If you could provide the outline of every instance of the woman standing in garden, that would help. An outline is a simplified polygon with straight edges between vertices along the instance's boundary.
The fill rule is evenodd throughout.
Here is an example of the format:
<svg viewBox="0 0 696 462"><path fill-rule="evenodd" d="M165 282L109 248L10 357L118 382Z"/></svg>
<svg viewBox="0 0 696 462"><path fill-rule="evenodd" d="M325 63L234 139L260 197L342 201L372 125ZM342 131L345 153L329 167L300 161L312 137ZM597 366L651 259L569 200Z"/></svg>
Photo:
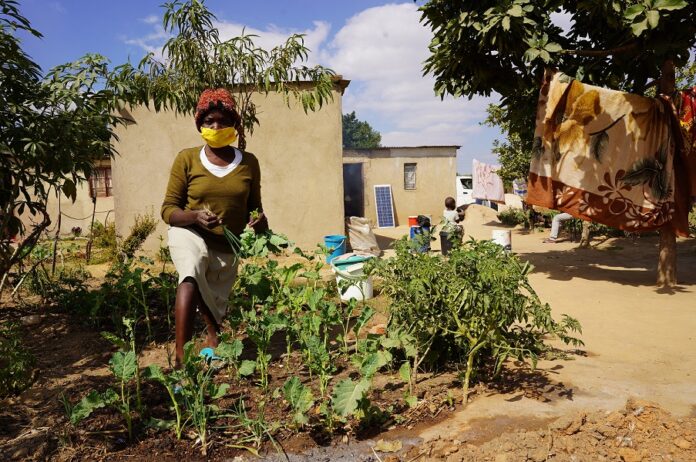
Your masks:
<svg viewBox="0 0 696 462"><path fill-rule="evenodd" d="M161 213L163 220L169 225L168 240L171 256L179 276L175 305L176 368L181 367L185 343L191 340L196 309L200 312L207 329L206 347L215 348L218 344L218 333L221 322L226 312L229 293L237 274L237 261L223 233L223 225L238 236L247 224L257 230L268 225L262 210L259 162L253 154L241 151L230 145L236 140L241 121L231 94L226 89L207 89L201 95L195 111L195 123L206 145L181 151L174 160ZM252 210L261 212L255 220L250 220Z"/></svg>

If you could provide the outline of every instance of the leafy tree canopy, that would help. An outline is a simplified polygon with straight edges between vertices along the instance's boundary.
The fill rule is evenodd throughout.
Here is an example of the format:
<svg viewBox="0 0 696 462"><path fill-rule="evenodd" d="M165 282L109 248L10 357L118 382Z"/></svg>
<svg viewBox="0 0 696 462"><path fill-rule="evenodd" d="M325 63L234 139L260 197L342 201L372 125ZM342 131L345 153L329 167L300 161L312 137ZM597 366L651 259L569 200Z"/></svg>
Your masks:
<svg viewBox="0 0 696 462"><path fill-rule="evenodd" d="M348 114L344 114L342 118L343 146L345 148L365 149L381 147L381 137L380 133L373 129L368 122L359 120L356 116L355 111Z"/></svg>
<svg viewBox="0 0 696 462"><path fill-rule="evenodd" d="M431 0L420 8L423 22L432 29L434 35L430 45L430 54L423 69L436 77L435 91L442 96L449 94L459 96L490 95L495 92L502 96L500 105L507 125L503 130L518 135L520 146L526 152L531 152L537 94L544 67L555 67L584 82L645 95L660 76L662 64L671 59L677 66L687 65L690 50L696 45L696 1L678 0L487 0L462 2L458 0ZM551 16L555 12L565 14L572 22L571 30L565 31L553 23Z"/></svg>

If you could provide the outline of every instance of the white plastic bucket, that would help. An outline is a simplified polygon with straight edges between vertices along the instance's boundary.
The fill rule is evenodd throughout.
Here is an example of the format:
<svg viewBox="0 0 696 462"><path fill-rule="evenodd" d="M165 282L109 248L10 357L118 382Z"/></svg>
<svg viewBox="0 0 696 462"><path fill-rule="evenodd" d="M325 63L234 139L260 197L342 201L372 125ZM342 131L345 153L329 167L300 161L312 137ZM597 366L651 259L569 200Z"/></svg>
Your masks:
<svg viewBox="0 0 696 462"><path fill-rule="evenodd" d="M334 266L332 268L336 276L339 294L342 301L346 301L353 299L360 301L373 298L373 283L372 276L364 277L363 270L364 263L357 263L340 270ZM346 287L343 285L347 283L351 283ZM342 292L342 288L345 288L345 292Z"/></svg>
<svg viewBox="0 0 696 462"><path fill-rule="evenodd" d="M506 250L511 250L511 230L492 230L492 241L497 244L502 246Z"/></svg>

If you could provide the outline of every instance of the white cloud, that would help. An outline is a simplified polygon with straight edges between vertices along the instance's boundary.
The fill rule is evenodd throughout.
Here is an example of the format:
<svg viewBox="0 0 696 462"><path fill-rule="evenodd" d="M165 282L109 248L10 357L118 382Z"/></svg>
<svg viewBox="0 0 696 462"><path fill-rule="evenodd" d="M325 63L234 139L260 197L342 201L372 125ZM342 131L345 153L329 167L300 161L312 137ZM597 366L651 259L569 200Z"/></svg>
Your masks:
<svg viewBox="0 0 696 462"><path fill-rule="evenodd" d="M158 58L162 58L162 47L165 41L169 38L169 34L165 31L161 25L156 25L147 21L149 17L142 20L145 22L153 25L153 32L142 37L123 40L126 44L138 46L148 53L154 53Z"/></svg>
<svg viewBox="0 0 696 462"><path fill-rule="evenodd" d="M494 162L490 154L491 141L497 134L497 130L486 129L479 124L485 119L485 110L491 98L476 97L472 99L446 97L442 100L434 94L434 77L422 75L423 62L429 55L428 45L432 37L431 31L420 23L420 14L412 3L386 5L367 9L349 19L320 54L322 62L352 81L344 98L344 112L355 111L361 120L366 120L382 133L382 144L395 146L444 144L462 146L459 152L459 169L469 171L472 156Z"/></svg>
<svg viewBox="0 0 696 462"><path fill-rule="evenodd" d="M301 30L282 28L270 25L264 30L248 27L239 23L223 21L215 21L214 26L219 30L219 38L223 41L244 34L258 36L253 39L255 45L268 50L283 43L292 34L304 34L305 46L313 51L318 50L328 37L330 26L327 22L315 21L312 28ZM147 52L152 52L161 58L162 47L169 36L159 23L160 19L153 15L142 19L146 24L152 25L153 31L145 36L125 40L126 44L138 46ZM309 64L316 64L316 53L310 53Z"/></svg>
<svg viewBox="0 0 696 462"><path fill-rule="evenodd" d="M147 24L156 24L160 22L160 18L158 16L154 15L150 15L146 17L141 19L141 21Z"/></svg>
<svg viewBox="0 0 696 462"><path fill-rule="evenodd" d="M286 28L281 28L274 25L270 25L264 30L247 27L241 24L231 22L219 21L214 24L218 29L220 33L220 40L226 40L241 35L243 31L248 35L255 35L259 37L253 39L255 45L267 50L284 43L289 36L293 34L305 34L304 38L305 46L312 51L309 57L310 64L316 64L317 51L327 39L331 27L329 23L322 21L313 21L313 28L309 28L301 30Z"/></svg>

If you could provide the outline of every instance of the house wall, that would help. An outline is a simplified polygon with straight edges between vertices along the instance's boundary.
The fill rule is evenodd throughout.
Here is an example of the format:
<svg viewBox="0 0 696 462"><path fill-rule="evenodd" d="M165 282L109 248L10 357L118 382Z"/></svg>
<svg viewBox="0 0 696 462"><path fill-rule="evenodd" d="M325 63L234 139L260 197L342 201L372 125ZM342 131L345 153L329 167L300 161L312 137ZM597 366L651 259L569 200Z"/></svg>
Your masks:
<svg viewBox="0 0 696 462"><path fill-rule="evenodd" d="M68 198L61 196L60 205L54 195L47 203L47 212L52 221L48 229L51 236L55 234L55 227L58 223L58 217L62 214L60 235L70 235L73 227L81 227L83 237L89 233L94 205L90 196L90 189L87 181L83 181L76 186L76 199L74 203ZM103 224L114 221L114 196L108 197L97 197L95 213L95 221ZM28 233L38 217L33 216L26 210L20 217ZM97 166L108 166L110 161L99 161Z"/></svg>
<svg viewBox="0 0 696 462"><path fill-rule="evenodd" d="M259 160L261 169L262 200L272 230L285 234L298 245L304 248L314 248L326 234L343 234L342 135L341 88L336 86L333 101L324 105L321 110L305 114L301 107L293 103L289 108L281 95L274 93L265 96L257 94L253 95L260 124L247 139L247 150L255 154ZM179 116L170 111L156 113L144 107L137 107L130 110L134 123L116 130L119 138L116 148L120 154L112 164L117 232L125 236L134 222L135 215L151 212L158 218L169 176L171 165L177 153L184 148L204 145L191 116ZM166 236L167 227L160 219L157 229L144 245L147 250L155 250L159 245L158 235Z"/></svg>
<svg viewBox="0 0 696 462"><path fill-rule="evenodd" d="M92 214L94 205L89 194L89 186L87 182L84 182L77 186L76 200L73 204L69 198L61 197L60 209L62 217L61 222L61 235L70 235L73 227L80 227L82 231L82 235L88 235L90 230ZM95 222L113 222L114 218L114 196L109 197L97 197L96 205ZM52 221L52 225L48 228L53 230L51 236L55 231L53 227L57 222L58 212L58 200L49 201L47 209Z"/></svg>
<svg viewBox="0 0 696 462"><path fill-rule="evenodd" d="M377 224L375 207L374 186L388 184L392 187L396 225L408 225L408 217L421 214L431 215L434 224L439 223L444 209L444 201L447 196L456 197L455 183L456 173L456 146L445 146L441 147L383 148L368 150L344 150L343 163L363 163L365 216ZM404 190L404 167L405 163L416 163L416 190Z"/></svg>

